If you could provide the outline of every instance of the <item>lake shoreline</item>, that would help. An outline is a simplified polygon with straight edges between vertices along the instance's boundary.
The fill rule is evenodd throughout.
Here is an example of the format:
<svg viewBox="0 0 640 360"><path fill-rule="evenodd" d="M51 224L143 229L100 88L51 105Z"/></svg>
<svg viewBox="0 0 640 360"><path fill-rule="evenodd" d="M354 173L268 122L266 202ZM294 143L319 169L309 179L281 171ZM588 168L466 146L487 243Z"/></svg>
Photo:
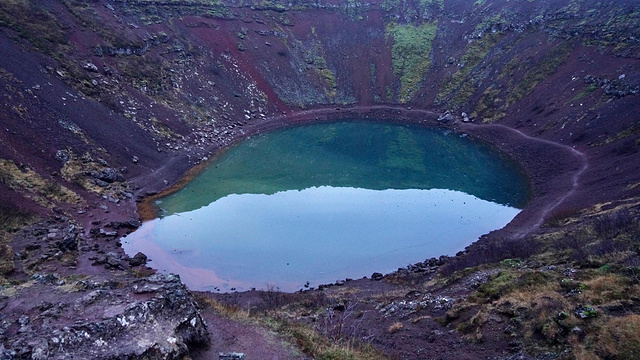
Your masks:
<svg viewBox="0 0 640 360"><path fill-rule="evenodd" d="M464 122L463 118L422 109L413 109L409 107L379 106L363 106L365 107L325 108L311 109L268 118L254 124L244 126L242 134L233 138L224 146L213 144L208 150L214 155L185 171L178 166L174 168L172 164L185 164L179 160L187 154L176 155L166 166L167 172L177 179L168 188L157 180L147 182L148 186L142 186L137 193L138 199L137 210L142 222L157 217L154 201L179 190L196 176L222 152L237 143L257 134L293 126L324 122L331 122L348 119L353 120L375 121L438 128L466 134L495 148L515 161L523 169L530 183L532 197L528 205L507 226L486 235L492 237L521 238L533 232L556 212L577 207L580 201L572 196L580 185L580 176L586 169L588 164L586 155L569 146L530 136L518 130L502 125ZM141 185L148 176L136 180ZM148 175L153 178L156 173Z"/></svg>

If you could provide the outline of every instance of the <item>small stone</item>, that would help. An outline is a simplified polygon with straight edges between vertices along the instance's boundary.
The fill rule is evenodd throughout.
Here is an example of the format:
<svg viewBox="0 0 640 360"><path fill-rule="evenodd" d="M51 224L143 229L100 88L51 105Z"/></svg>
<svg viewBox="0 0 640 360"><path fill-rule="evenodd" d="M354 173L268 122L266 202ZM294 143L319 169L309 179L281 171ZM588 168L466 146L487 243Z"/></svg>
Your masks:
<svg viewBox="0 0 640 360"><path fill-rule="evenodd" d="M133 257L129 259L129 264L132 266L138 266L146 264L147 260L147 256L144 254L140 252L138 252Z"/></svg>
<svg viewBox="0 0 640 360"><path fill-rule="evenodd" d="M90 62L88 62L84 64L83 68L86 70L93 72L98 72L98 67L94 64Z"/></svg>
<svg viewBox="0 0 640 360"><path fill-rule="evenodd" d="M99 234L103 236L109 237L113 237L117 236L117 231L107 231L101 228L99 231Z"/></svg>
<svg viewBox="0 0 640 360"><path fill-rule="evenodd" d="M245 357L244 353L238 353L234 352L228 353L221 353L223 352L219 353L219 360L238 360L245 359Z"/></svg>

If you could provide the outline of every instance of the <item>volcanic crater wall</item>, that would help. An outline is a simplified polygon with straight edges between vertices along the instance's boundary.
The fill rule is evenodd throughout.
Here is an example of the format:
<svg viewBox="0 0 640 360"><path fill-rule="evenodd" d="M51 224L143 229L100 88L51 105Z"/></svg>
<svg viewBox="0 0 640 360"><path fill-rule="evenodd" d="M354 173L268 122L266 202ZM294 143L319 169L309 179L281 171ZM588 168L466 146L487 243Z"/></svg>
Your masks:
<svg viewBox="0 0 640 360"><path fill-rule="evenodd" d="M572 146L588 154L591 165L584 177L585 197L578 192L566 206L575 208L637 196L640 182L636 169L638 146L638 93L640 89L640 5L633 1L536 1L390 0L366 2L352 1L229 1L207 0L163 1L30 1L5 1L0 6L0 42L4 53L0 59L2 160L0 192L4 203L31 212L43 213L58 208L95 206L107 200L107 206L166 188L214 152L278 117L281 122L296 112L331 108L402 107L452 113L455 118L479 124L499 123L536 137ZM49 193L68 189L84 200L68 203ZM25 180L23 175L32 169L39 182Z"/></svg>

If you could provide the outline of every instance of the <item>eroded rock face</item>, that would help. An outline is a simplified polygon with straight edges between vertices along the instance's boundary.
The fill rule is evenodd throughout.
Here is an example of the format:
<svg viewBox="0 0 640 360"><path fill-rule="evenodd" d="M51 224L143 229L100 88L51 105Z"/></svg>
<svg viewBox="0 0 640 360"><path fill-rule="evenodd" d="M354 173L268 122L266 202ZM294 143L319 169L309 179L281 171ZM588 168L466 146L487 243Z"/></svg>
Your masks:
<svg viewBox="0 0 640 360"><path fill-rule="evenodd" d="M193 297L176 275L153 275L148 278L130 281L123 286L112 281L100 282L85 280L69 284L63 278L47 282L35 276L28 286L16 291L21 292L32 292L40 294L40 299L34 296L33 304L22 301L13 303L10 296L1 299L4 314L0 334L0 338L7 348L0 353L2 359L145 359L174 359L189 355L189 346L207 346L209 341L207 327L200 315L199 310ZM64 302L52 303L46 301L45 293L56 294L50 298Z"/></svg>

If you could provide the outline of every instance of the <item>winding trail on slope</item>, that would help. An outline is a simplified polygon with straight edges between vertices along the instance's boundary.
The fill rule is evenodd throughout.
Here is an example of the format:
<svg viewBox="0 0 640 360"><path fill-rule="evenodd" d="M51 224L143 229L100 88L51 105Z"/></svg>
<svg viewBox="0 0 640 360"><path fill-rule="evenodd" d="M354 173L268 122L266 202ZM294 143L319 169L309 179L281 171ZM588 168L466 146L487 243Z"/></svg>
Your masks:
<svg viewBox="0 0 640 360"><path fill-rule="evenodd" d="M571 187L554 201L546 203L538 212L535 222L519 229L513 236L516 238L522 238L529 234L541 226L549 214L555 209L563 203L576 192L580 185L580 180L582 176L589 167L589 163L587 155L571 146L559 143L549 140L535 137L528 135L517 129L501 124L483 124L483 125L468 123L464 123L462 128L473 128L482 127L486 129L491 128L497 128L517 134L520 137L527 140L560 148L570 153L581 162L580 166L571 176Z"/></svg>

